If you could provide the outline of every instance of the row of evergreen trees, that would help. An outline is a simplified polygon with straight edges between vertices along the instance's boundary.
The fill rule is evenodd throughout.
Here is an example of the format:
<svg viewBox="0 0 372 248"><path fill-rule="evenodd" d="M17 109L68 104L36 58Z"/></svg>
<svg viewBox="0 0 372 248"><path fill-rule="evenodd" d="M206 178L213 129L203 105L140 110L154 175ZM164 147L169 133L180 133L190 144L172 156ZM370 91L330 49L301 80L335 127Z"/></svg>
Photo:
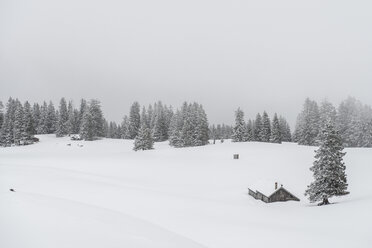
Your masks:
<svg viewBox="0 0 372 248"><path fill-rule="evenodd" d="M181 109L177 109L174 113L172 106L165 105L159 100L156 104L141 108L139 102L134 102L130 108L129 115L125 115L121 124L119 125L114 122L105 122L104 127L106 137L122 139L135 139L134 150L147 150L153 148L153 143L169 140L170 145L174 147L179 147L198 146L208 144L209 136L209 127L206 113L201 105L197 103L190 104L186 102L182 105Z"/></svg>
<svg viewBox="0 0 372 248"><path fill-rule="evenodd" d="M329 121L338 131L341 137L344 146L349 147L372 147L372 107L365 105L353 98L350 97L340 103L337 109L329 102L325 100L320 105L315 101L309 99L306 99L302 110L297 119L294 135L294 141L302 145L319 145L319 143L321 132Z"/></svg>
<svg viewBox="0 0 372 248"><path fill-rule="evenodd" d="M47 103L45 102L41 105L35 103L32 107L28 101L23 104L17 99L10 98L7 103L5 113L2 103L0 106L0 144L3 146L20 145L24 145L33 143L33 136L36 134L56 134L57 137L80 133L81 137L86 140L92 140L98 137L104 137L104 130L103 128L104 120L99 101L92 99L88 104L86 100L82 99L79 110L74 108L71 100L67 105L65 98L61 98L58 110L56 110L52 102Z"/></svg>
<svg viewBox="0 0 372 248"><path fill-rule="evenodd" d="M57 111L52 102L41 104L35 103L32 107L27 101L23 104L17 99L10 98L6 106L6 110L4 113L4 107L0 101L0 142L2 146L20 145L33 143L33 135L38 134L56 134L57 138L73 134L80 134L82 139L91 140L102 137L129 139L141 139L141 136L151 139L148 143L152 145L154 141L162 141L169 140L171 145L175 147L197 146L208 144L209 132L207 116L202 106L196 103L190 104L185 102L180 110L178 110L174 113L171 106L164 105L159 101L153 105L149 105L147 109L144 106L141 113L139 102L134 102L130 108L129 115L123 118L123 122L119 125L114 122L109 123L104 119L99 100L92 100L88 102L82 98L79 109L74 108L72 101L67 102L65 98L61 98ZM223 126L224 133L227 127Z"/></svg>
<svg viewBox="0 0 372 248"><path fill-rule="evenodd" d="M255 120L248 120L246 124L244 118L244 112L239 108L235 113L235 124L233 128L232 141L235 142L241 142L254 141L265 142L280 143L283 141L289 142L292 140L291 135L290 127L285 118L281 116L279 118L275 112L272 122L270 119L266 111L264 111L262 115L258 113Z"/></svg>

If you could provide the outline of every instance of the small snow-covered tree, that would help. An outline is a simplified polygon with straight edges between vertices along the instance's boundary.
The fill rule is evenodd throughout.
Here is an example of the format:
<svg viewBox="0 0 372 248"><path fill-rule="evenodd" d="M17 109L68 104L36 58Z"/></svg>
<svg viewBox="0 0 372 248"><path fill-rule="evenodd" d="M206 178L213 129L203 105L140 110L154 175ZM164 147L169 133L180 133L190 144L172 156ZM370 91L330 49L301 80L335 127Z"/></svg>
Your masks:
<svg viewBox="0 0 372 248"><path fill-rule="evenodd" d="M129 135L130 139L134 139L137 135L141 124L140 115L140 106L138 102L134 102L131 107L130 109L129 120Z"/></svg>
<svg viewBox="0 0 372 248"><path fill-rule="evenodd" d="M145 123L142 123L134 142L134 146L133 150L137 151L140 150L148 150L153 149L154 141L150 130L146 125Z"/></svg>
<svg viewBox="0 0 372 248"><path fill-rule="evenodd" d="M262 128L262 118L259 112L256 116L256 118L253 124L253 126L254 138L253 136L254 141L262 141L261 139L261 135L260 135L262 131L261 132Z"/></svg>
<svg viewBox="0 0 372 248"><path fill-rule="evenodd" d="M345 154L343 151L342 139L331 123L329 122L323 130L320 139L320 146L316 151L315 160L312 167L309 169L313 172L314 180L308 187L305 193L305 195L309 197L310 202L322 201L319 205L329 204L328 199L331 197L344 195L348 193L346 190L348 185L345 170L346 168L343 159Z"/></svg>
<svg viewBox="0 0 372 248"><path fill-rule="evenodd" d="M239 108L238 108L235 113L235 125L233 129L232 142L242 142L247 141L248 138L246 137L248 136L247 129L244 119L244 112Z"/></svg>
<svg viewBox="0 0 372 248"><path fill-rule="evenodd" d="M260 137L260 141L264 142L268 142L270 141L271 131L271 124L270 120L266 111L265 110L262 116L262 128L259 135Z"/></svg>
<svg viewBox="0 0 372 248"><path fill-rule="evenodd" d="M275 113L273 118L272 125L271 133L270 142L275 143L281 143L282 141L282 136L280 128L279 120L276 113Z"/></svg>

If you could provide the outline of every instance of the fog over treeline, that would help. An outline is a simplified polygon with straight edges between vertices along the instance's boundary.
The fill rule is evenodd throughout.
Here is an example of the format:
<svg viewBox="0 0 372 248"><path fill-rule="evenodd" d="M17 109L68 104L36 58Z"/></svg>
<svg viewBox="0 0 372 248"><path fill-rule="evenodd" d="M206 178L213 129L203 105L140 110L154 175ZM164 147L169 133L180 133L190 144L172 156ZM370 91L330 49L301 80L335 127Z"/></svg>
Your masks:
<svg viewBox="0 0 372 248"><path fill-rule="evenodd" d="M285 113L274 114L271 118L266 111L258 112L255 118L245 118L243 109L239 108L235 111L235 121L233 125L227 125L223 123L210 123L206 112L201 104L184 102L180 107L176 109L159 101L142 107L138 102L134 102L129 108L128 114L123 108L124 115L121 122L117 122L106 120L99 100L93 99L88 101L82 98L78 106L62 97L57 106L52 101L30 104L27 100L23 103L17 99L10 98L6 104L0 103L0 142L2 146L34 144L36 134L56 134L57 137L70 136L74 134L80 134L79 139L92 140L103 137L121 139L136 139L137 144L150 144L168 140L170 145L176 147L198 146L208 144L210 140L219 140L230 139L234 142L247 142L252 141L278 143L287 142L296 142L301 145L307 145L314 146L318 145L321 133L328 123L336 127L346 147L372 147L372 108L349 96L337 107L325 100L319 103L308 98L304 102L302 111L298 115L295 129L292 130L285 117ZM139 133L147 139L139 141ZM152 144L147 146L152 148Z"/></svg>

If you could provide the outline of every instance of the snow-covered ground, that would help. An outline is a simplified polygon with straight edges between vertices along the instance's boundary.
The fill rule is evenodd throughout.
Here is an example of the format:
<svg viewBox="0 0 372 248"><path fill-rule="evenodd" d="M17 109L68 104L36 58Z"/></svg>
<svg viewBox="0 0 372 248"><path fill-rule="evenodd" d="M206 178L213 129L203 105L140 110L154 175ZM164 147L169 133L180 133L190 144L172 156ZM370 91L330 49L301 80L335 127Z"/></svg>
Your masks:
<svg viewBox="0 0 372 248"><path fill-rule="evenodd" d="M347 149L346 161L350 195L339 198L331 198L332 205L320 207L310 204L303 194L307 185L313 180L309 168L313 161L314 147L306 147L293 144L236 143L225 142L203 147L174 149L169 147L167 142L156 144L154 151L132 152L133 141L105 139L93 142L71 141L67 139L40 135L41 143L30 146L0 149L0 248L62 248L165 247L181 248L186 247L235 247L372 247L372 149ZM247 195L247 187L274 188L274 181L282 182L283 186L302 200L298 202L291 202L266 204ZM234 152L240 154L240 160L232 160ZM16 192L10 192L9 188L15 188Z"/></svg>

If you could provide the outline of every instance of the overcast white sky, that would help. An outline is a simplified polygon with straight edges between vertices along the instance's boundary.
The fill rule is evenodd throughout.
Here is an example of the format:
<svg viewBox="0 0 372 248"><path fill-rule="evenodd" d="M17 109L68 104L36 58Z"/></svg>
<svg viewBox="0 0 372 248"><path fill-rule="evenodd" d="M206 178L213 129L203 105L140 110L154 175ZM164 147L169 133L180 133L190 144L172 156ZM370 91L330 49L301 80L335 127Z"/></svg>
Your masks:
<svg viewBox="0 0 372 248"><path fill-rule="evenodd" d="M53 100L56 104L62 96L78 102L81 97L100 99L107 119L118 121L127 113L131 103L136 100L146 105L159 99L168 104L179 106L184 100L197 101L203 104L212 123L223 122L232 124L235 109L240 106L245 112L247 117L254 117L256 112L266 110L272 115L274 111L283 114L293 124L305 98L310 97L316 100L327 98L336 104L350 95L372 106L372 1L333 1L265 0L261 1L237 0L220 1L216 0L138 0L126 1L65 0L61 1L43 0L0 0L0 98L4 103L10 96L32 101Z"/></svg>

